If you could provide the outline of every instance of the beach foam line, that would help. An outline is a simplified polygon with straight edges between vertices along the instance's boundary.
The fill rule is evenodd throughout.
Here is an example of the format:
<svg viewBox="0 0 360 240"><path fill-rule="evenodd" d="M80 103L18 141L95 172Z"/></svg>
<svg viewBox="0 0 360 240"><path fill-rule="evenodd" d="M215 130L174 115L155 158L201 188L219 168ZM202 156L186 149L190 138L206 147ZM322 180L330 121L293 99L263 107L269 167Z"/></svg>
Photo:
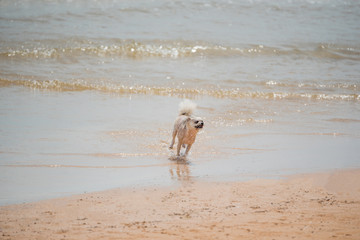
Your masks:
<svg viewBox="0 0 360 240"><path fill-rule="evenodd" d="M76 80L72 82L65 82L57 80L47 80L43 81L37 80L14 80L0 79L0 87L21 86L36 90L45 90L65 92L70 91L84 91L89 90L126 95L138 94L145 95L167 96L180 97L186 97L193 98L199 96L209 96L217 98L243 98L266 99L272 99L276 100L281 99L299 99L318 100L341 101L360 101L360 95L355 93L353 94L336 94L309 92L285 92L278 91L274 92L254 91L244 91L239 88L222 89L208 88L210 89L198 88L182 88L172 87L150 86L137 85L131 86L109 83L90 83L84 80Z"/></svg>

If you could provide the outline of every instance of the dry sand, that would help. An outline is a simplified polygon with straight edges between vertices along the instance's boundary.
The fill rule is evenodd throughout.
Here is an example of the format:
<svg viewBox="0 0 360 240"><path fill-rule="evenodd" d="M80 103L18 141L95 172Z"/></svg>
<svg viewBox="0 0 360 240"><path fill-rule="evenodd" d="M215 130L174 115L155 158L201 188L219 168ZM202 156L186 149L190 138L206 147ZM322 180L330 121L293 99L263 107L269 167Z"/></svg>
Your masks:
<svg viewBox="0 0 360 240"><path fill-rule="evenodd" d="M0 208L0 239L360 239L360 170L344 170L330 173L299 175L283 180L255 180L247 182L216 183L187 181L180 186L170 188L158 187L112 190L26 204L6 206Z"/></svg>

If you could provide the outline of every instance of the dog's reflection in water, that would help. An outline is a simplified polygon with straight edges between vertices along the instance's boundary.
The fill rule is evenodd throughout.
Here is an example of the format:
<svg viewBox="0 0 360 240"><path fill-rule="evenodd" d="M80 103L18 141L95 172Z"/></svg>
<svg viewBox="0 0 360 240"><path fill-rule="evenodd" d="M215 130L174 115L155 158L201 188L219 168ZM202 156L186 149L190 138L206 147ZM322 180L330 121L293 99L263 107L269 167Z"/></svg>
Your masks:
<svg viewBox="0 0 360 240"><path fill-rule="evenodd" d="M170 172L172 181L173 180L182 181L189 181L191 178L190 171L189 167L190 163L186 158L185 156L172 156L168 159L173 163L170 166L169 172Z"/></svg>

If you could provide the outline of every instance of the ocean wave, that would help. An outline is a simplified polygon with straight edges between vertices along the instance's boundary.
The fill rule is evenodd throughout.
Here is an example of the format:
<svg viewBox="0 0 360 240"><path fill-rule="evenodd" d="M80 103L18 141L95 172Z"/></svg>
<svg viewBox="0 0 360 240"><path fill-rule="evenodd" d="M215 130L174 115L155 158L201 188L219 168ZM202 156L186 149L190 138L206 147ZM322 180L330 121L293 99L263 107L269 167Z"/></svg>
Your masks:
<svg viewBox="0 0 360 240"><path fill-rule="evenodd" d="M208 96L216 98L242 98L265 99L275 100L288 99L328 100L331 101L360 101L360 94L342 94L318 92L296 92L276 91L272 92L260 91L245 91L238 88L226 89L214 88L206 89L202 88L198 89L194 88L182 88L158 86L145 86L141 85L129 86L119 84L103 83L89 83L83 80L79 80L72 82L64 82L56 80L39 81L37 80L12 80L0 79L0 87L17 86L27 87L36 90L45 90L65 92L68 91L83 91L90 90L123 95L130 95L134 94L179 97L195 98L200 96Z"/></svg>
<svg viewBox="0 0 360 240"><path fill-rule="evenodd" d="M356 84L352 83L326 83L328 84L320 83L297 83L281 82L270 80L270 81L255 83L261 86L275 87L290 88L304 89L308 88L315 89L321 89L319 90L326 89L332 90L337 89L343 89L347 90L360 91L360 86Z"/></svg>
<svg viewBox="0 0 360 240"><path fill-rule="evenodd" d="M119 40L117 39L109 42L106 40L97 42L85 40L53 40L39 41L34 47L30 44L18 44L22 47L6 47L0 48L0 58L12 58L16 57L29 58L54 58L86 56L105 57L118 57L141 58L149 57L178 58L199 56L208 57L234 57L238 56L249 57L274 56L296 56L342 60L340 59L346 59L360 61L360 48L347 45L325 44L310 44L306 46L282 46L276 47L260 45L232 46L227 46L202 42L180 41L168 41L158 40L143 42L128 40Z"/></svg>

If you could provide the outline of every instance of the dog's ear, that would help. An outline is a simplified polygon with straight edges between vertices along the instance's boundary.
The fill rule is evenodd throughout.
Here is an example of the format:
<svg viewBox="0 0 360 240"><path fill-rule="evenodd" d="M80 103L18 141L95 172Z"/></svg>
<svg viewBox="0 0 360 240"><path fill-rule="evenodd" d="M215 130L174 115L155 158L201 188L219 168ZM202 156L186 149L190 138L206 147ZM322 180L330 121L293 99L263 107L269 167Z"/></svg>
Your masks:
<svg viewBox="0 0 360 240"><path fill-rule="evenodd" d="M184 122L183 122L185 126L187 126L191 119L190 117L187 117Z"/></svg>

